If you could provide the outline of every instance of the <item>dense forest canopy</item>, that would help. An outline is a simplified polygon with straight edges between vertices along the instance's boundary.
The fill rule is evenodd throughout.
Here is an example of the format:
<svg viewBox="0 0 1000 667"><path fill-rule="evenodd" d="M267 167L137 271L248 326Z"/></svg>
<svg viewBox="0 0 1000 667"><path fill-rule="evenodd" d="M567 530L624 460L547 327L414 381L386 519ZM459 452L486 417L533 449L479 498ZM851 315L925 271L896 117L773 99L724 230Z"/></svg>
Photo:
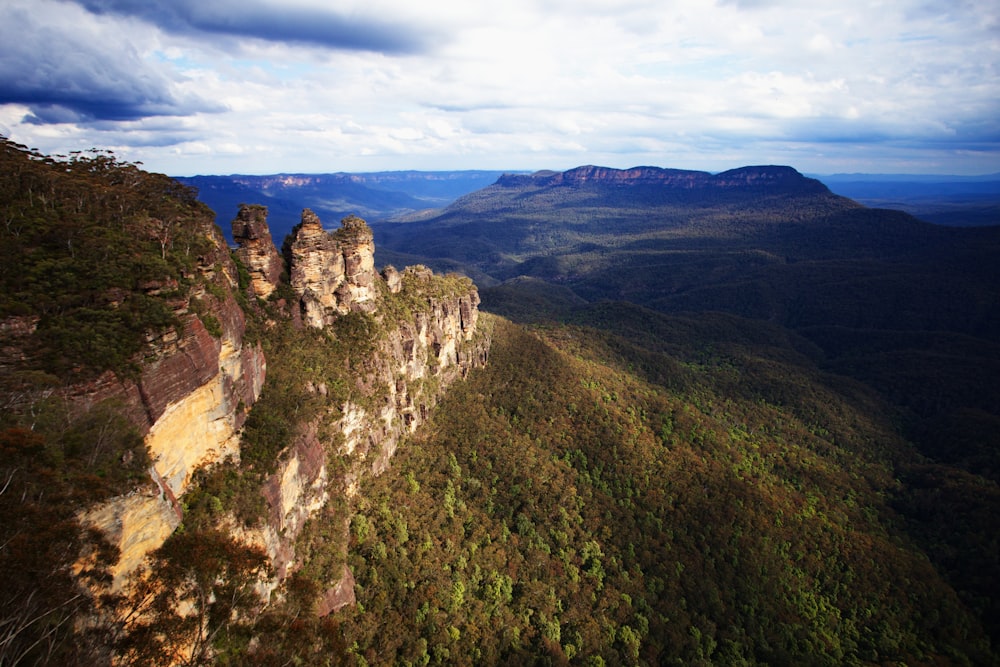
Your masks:
<svg viewBox="0 0 1000 667"><path fill-rule="evenodd" d="M997 641L1000 629L994 621L1000 576L997 542L1000 399L1000 228L950 229L928 224L901 212L865 208L789 171L760 167L737 172L782 175L780 188L659 187L608 169L610 178L579 181L580 170L509 179L460 199L435 219L375 228L386 257L413 257L432 265L463 268L483 284L483 308L533 326L586 326L573 337L605 336L636 359L625 367L637 372L649 364L655 380L674 390L681 375L666 359L696 370L735 344L740 352L723 364L732 375L718 391L729 402L712 413L742 413L736 397L787 407L807 404L822 394L829 406L850 398L840 415L890 418L883 432L904 445L890 455L886 438L874 436L862 450L887 457L897 485L886 491L876 511L925 554ZM788 368L774 373L776 359L810 368L808 383ZM832 433L841 417L828 416L809 427ZM708 181L708 175L681 173L665 177ZM816 372L829 386L819 393ZM710 386L724 378L713 373ZM870 398L856 402L859 390Z"/></svg>
<svg viewBox="0 0 1000 667"><path fill-rule="evenodd" d="M358 578L359 606L340 625L347 639L369 663L474 662L484 664L882 664L886 662L974 664L991 659L978 619L904 531L905 521L888 499L913 500L895 476L914 452L895 432L877 397L859 386L820 371L807 357L763 344L775 331L722 316L711 322L687 322L699 336L679 337L676 323L660 321L648 329L649 342L670 340L677 348L669 356L587 327L557 325L526 332L503 323L496 338L490 366L451 394L426 432L398 458L396 473L374 480L353 520L351 564Z"/></svg>

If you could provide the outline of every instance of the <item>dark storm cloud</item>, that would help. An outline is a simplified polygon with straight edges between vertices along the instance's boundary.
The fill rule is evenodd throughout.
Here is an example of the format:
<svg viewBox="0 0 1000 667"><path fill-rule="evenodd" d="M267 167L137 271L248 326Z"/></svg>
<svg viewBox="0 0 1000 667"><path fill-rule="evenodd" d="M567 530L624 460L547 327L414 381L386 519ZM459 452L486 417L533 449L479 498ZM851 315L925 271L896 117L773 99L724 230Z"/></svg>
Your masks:
<svg viewBox="0 0 1000 667"><path fill-rule="evenodd" d="M125 121L154 116L185 115L200 111L218 110L218 106L189 95L181 96L173 91L171 81L161 72L144 61L123 36L108 43L108 32L90 32L81 26L74 30L43 25L43 18L27 10L14 8L0 25L0 42L4 45L0 53L0 104L23 104L31 110L26 122L38 124L61 123L86 123L104 120Z"/></svg>
<svg viewBox="0 0 1000 667"><path fill-rule="evenodd" d="M170 32L185 34L210 34L252 38L275 42L309 44L334 49L370 51L397 54L423 52L430 46L431 41L423 30L414 26L338 12L322 8L295 7L244 0L179 0L167 2L151 2L147 0L74 0L81 6L97 15L117 15L137 18Z"/></svg>

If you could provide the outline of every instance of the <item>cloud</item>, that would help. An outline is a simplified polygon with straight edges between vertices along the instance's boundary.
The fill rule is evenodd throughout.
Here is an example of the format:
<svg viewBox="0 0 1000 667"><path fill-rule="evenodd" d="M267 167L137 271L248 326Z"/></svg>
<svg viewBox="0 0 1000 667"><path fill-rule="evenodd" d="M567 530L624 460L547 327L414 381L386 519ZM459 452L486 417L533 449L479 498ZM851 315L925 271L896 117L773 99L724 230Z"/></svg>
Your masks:
<svg viewBox="0 0 1000 667"><path fill-rule="evenodd" d="M24 122L32 124L71 123L90 123L98 121L129 121L152 116L185 115L201 111L217 111L223 108L189 92L182 92L166 73L147 62L115 27L87 20L76 12L51 12L51 5L44 2L19 3L8 9L4 22L0 22L0 43L5 44L0 54L0 104L22 104L31 110Z"/></svg>
<svg viewBox="0 0 1000 667"><path fill-rule="evenodd" d="M0 0L5 3L0 33L0 122L15 139L53 153L101 144L168 174L446 168L568 168L587 162L623 167L645 164L719 170L750 163L787 161L802 170L823 171L822 161L838 159L836 170L848 170L851 154L873 160L882 150L896 172L909 155L930 166L934 154L957 165L948 171L1000 171L999 9L990 1L900 0L873 8L871 0L846 0L821 7L807 0L629 0L611 5L600 0L511 0L502 6L432 0L207 0Z"/></svg>
<svg viewBox="0 0 1000 667"><path fill-rule="evenodd" d="M169 32L181 34L223 35L286 43L296 43L334 49L369 51L391 54L421 53L441 39L441 35L415 24L375 18L351 12L337 12L322 6L299 6L287 2L269 4L255 0L171 0L167 2L152 2L148 0L72 0L97 15L117 15L137 18Z"/></svg>

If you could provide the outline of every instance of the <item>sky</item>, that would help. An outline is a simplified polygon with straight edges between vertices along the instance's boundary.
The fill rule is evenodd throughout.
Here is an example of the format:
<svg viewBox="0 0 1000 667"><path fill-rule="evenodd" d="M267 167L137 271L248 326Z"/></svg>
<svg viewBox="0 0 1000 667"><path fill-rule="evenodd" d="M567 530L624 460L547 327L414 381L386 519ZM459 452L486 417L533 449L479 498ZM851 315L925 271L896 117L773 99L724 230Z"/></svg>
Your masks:
<svg viewBox="0 0 1000 667"><path fill-rule="evenodd" d="M981 174L1000 172L1000 4L993 0L542 0L76 0L0 0L0 135L52 155L96 147L169 175L308 173L402 170L561 170L588 164L622 168L640 165L719 171L746 165L785 164L805 173L904 173Z"/></svg>

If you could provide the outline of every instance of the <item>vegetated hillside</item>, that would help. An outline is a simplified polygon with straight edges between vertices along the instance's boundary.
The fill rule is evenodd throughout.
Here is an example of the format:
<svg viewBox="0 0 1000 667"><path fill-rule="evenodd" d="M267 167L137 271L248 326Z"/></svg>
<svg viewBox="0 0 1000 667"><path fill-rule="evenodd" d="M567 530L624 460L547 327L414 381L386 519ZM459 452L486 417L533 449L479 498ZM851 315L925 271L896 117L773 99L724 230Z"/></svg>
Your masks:
<svg viewBox="0 0 1000 667"><path fill-rule="evenodd" d="M901 474L950 475L953 487L979 488L996 503L996 486L980 486L974 476L922 462L895 430L892 410L864 386L818 368L819 351L808 341L775 326L723 315L668 318L623 305L594 307L578 314L579 321L604 326L607 318L624 325L615 335L585 325L547 325L528 331L501 321L495 330L490 364L452 392L418 440L395 460L393 473L369 482L352 525L349 561L357 578L358 606L335 617L343 644L358 656L347 664L769 664L988 664L994 661L976 606L958 595L909 534L905 511L937 499L898 480ZM979 533L979 557L988 559L996 536Z"/></svg>
<svg viewBox="0 0 1000 667"><path fill-rule="evenodd" d="M68 380L89 377L106 370L128 372L134 354L142 348L148 331L177 324L170 301L182 300L196 285L195 267L212 248L208 239L213 229L211 211L196 199L196 193L166 176L145 172L133 165L119 162L111 153L78 154L60 162L3 139L0 148L0 211L4 224L0 251L0 318L23 318L32 328L30 355L37 371Z"/></svg>
<svg viewBox="0 0 1000 667"><path fill-rule="evenodd" d="M997 556L1000 466L1000 276L1000 227L957 229L923 223L902 212L865 208L786 168L749 167L717 183L712 175L662 170L624 170L580 169L561 176L551 173L507 179L458 201L438 218L406 226L383 225L375 231L383 246L404 250L432 265L439 258L462 263L501 282L482 290L484 308L526 322L582 322L628 340L647 353L673 338L644 335L659 322L691 322L692 332L726 312L733 337L766 324L774 338L771 347L800 349L805 341L814 364L824 372L861 382L891 409L895 427L915 447L893 472L904 483L894 500L908 532L987 626L995 644L1000 638L996 600L1000 598L1000 560Z"/></svg>
<svg viewBox="0 0 1000 667"><path fill-rule="evenodd" d="M466 171L438 172L397 171L391 172L313 174L240 175L180 177L178 181L197 189L199 198L225 219L219 221L224 228L242 203L254 203L268 206L269 222L273 235L280 242L298 221L302 208L309 208L325 219L335 222L348 215L357 215L371 221L418 215L427 210L443 207L462 195L486 186L499 176L501 172Z"/></svg>

